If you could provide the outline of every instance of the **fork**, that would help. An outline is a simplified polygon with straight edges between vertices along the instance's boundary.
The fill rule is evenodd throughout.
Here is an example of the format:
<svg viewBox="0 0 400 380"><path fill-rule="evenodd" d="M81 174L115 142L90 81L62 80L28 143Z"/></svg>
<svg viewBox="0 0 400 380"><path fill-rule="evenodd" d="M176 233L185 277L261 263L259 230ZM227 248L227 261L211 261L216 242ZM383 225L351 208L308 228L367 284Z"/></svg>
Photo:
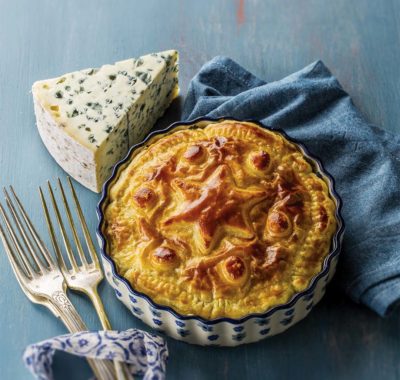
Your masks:
<svg viewBox="0 0 400 380"><path fill-rule="evenodd" d="M69 288L82 293L86 294L91 301L99 317L102 326L104 330L111 330L111 325L107 316L102 302L97 290L99 283L103 280L104 276L81 207L70 177L67 177L67 179L72 197L84 237L88 253L90 258L90 263L86 256L79 238L63 186L59 177L58 180L58 185L75 246L77 255L75 255L68 237L52 187L49 181L47 183L48 190L56 218L61 234L70 268L68 268L60 248L58 244L50 214L42 188L38 187L46 221L53 247L56 254L59 266ZM125 363L115 360L114 363L115 372L118 380L123 380L132 378Z"/></svg>
<svg viewBox="0 0 400 380"><path fill-rule="evenodd" d="M10 187L14 202L5 188L3 189L7 206L14 222L14 228L1 203L0 204L0 213L4 222L5 231L0 223L0 237L15 275L23 291L31 301L44 305L56 316L60 318L71 333L88 330L86 326L66 294L66 283L63 276L34 227L13 188ZM113 378L113 372L109 362L87 359L97 379L108 380ZM8 233L8 238L5 229Z"/></svg>

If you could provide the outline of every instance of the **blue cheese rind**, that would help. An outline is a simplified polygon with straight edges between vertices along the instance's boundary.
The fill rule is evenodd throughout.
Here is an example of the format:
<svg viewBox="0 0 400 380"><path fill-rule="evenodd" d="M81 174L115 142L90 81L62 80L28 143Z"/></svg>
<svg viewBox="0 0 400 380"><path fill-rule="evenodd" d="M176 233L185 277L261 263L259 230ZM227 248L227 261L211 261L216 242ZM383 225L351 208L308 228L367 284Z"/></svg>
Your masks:
<svg viewBox="0 0 400 380"><path fill-rule="evenodd" d="M115 163L125 156L130 146L141 141L179 92L178 81L178 55L175 50L146 55L136 59L130 59L96 69L87 69L64 75L58 78L35 82L32 89L37 125L41 137L45 145L58 164L75 179L93 191L100 192L104 181L108 178Z"/></svg>

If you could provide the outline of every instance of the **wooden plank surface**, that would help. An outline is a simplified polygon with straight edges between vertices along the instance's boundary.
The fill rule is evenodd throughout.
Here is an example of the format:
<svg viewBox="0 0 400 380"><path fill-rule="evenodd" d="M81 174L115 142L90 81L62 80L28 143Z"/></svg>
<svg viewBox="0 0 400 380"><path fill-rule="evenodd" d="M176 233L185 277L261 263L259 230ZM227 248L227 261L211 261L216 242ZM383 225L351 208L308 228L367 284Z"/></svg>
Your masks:
<svg viewBox="0 0 400 380"><path fill-rule="evenodd" d="M375 1L275 0L154 0L136 1L76 0L62 1L40 0L0 0L0 185L13 184L23 199L30 201L29 210L35 222L41 222L41 212L36 186L64 174L45 149L36 130L30 91L33 82L85 67L95 66L155 51L177 48L181 55L180 77L183 97L190 79L206 61L216 55L230 56L267 81L278 79L320 58L328 65L369 121L388 130L400 133L400 47L400 4L398 0ZM331 285L326 297L308 318L284 334L259 343L232 349L205 348L192 346L169 339L170 359L168 366L168 378L173 379L321 379L400 379L400 320L398 312L386 319L381 319L368 310L349 301ZM0 378L14 380L30 378L20 359L23 348L28 344L65 332L63 326L44 309L28 302L15 281L4 253L0 248ZM101 293L113 325L117 330L132 327L147 328L117 301L108 285L103 284ZM87 379L90 373L84 361L61 355L56 357L56 379ZM79 196L93 232L96 224L95 207L99 196L79 186ZM73 300L92 330L100 327L87 299L73 295ZM179 118L180 103L176 102L161 122L161 126Z"/></svg>

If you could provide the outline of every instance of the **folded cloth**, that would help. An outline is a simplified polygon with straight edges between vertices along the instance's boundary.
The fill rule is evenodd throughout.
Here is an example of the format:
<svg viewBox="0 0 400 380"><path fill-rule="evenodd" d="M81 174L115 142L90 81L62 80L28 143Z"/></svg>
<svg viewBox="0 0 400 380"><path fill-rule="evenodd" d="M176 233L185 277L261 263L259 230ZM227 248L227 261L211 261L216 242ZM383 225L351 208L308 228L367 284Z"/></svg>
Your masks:
<svg viewBox="0 0 400 380"><path fill-rule="evenodd" d="M53 378L51 365L55 351L60 350L75 355L95 359L104 359L124 361L128 364L132 376L142 376L146 380L165 380L166 363L168 356L168 351L166 343L161 337L138 330L134 329L130 329L125 331L115 331L81 332L73 334L68 334L49 339L29 346L24 351L23 358L26 365L32 374L39 380L52 380Z"/></svg>
<svg viewBox="0 0 400 380"><path fill-rule="evenodd" d="M386 315L400 299L400 138L367 123L355 108L349 96L322 62L318 61L281 80L268 83L254 76L229 58L216 57L202 67L199 73L192 79L184 106L183 118L189 120L202 116L215 118L229 116L240 119L256 119L269 126L282 128L291 136L305 143L311 153L319 157L336 181L336 188L343 200L343 212L346 228L338 272L337 282L353 300L364 303L380 315Z"/></svg>

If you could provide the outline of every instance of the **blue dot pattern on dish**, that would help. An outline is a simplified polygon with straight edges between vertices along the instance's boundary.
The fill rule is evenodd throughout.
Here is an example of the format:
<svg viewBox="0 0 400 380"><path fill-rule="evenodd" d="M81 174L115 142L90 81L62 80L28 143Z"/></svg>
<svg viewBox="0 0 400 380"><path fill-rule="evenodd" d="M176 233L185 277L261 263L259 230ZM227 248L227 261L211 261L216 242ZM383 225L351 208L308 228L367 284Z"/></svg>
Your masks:
<svg viewBox="0 0 400 380"><path fill-rule="evenodd" d="M240 333L232 335L232 339L236 341L241 341L246 337L246 333L244 332L245 333Z"/></svg>
<svg viewBox="0 0 400 380"><path fill-rule="evenodd" d="M155 309L151 309L151 312L153 316L157 317L161 317L161 312Z"/></svg>
<svg viewBox="0 0 400 380"><path fill-rule="evenodd" d="M161 326L163 323L161 320L153 318L153 323L157 325L157 326Z"/></svg>
<svg viewBox="0 0 400 380"><path fill-rule="evenodd" d="M185 323L184 322L179 320L175 320L175 324L179 327L185 327Z"/></svg>
<svg viewBox="0 0 400 380"><path fill-rule="evenodd" d="M294 311L294 308L290 308L292 309L288 309L285 313L286 316L290 316L293 315Z"/></svg>
<svg viewBox="0 0 400 380"><path fill-rule="evenodd" d="M232 329L236 332L240 332L243 331L244 327L242 326L237 326Z"/></svg>
<svg viewBox="0 0 400 380"><path fill-rule="evenodd" d="M198 326L204 331L207 332L211 332L213 331L213 327L200 322L199 324L198 322Z"/></svg>
<svg viewBox="0 0 400 380"><path fill-rule="evenodd" d="M129 297L131 302L133 303L137 303L137 299L131 295Z"/></svg>
<svg viewBox="0 0 400 380"><path fill-rule="evenodd" d="M210 341L214 341L218 339L219 337L219 335L216 334L212 335L211 335L206 338Z"/></svg>
<svg viewBox="0 0 400 380"><path fill-rule="evenodd" d="M255 323L260 326L264 326L269 324L270 320L269 318L259 318L255 320Z"/></svg>
<svg viewBox="0 0 400 380"><path fill-rule="evenodd" d="M121 298L122 297L122 293L117 289L115 289L115 293L117 296L117 297Z"/></svg>
<svg viewBox="0 0 400 380"><path fill-rule="evenodd" d="M309 300L313 299L314 295L313 291L312 293L308 294L305 295L304 298L305 301L311 301Z"/></svg>
<svg viewBox="0 0 400 380"><path fill-rule="evenodd" d="M136 314L137 315L142 315L144 314L142 310L138 307L132 306L132 312Z"/></svg>
<svg viewBox="0 0 400 380"><path fill-rule="evenodd" d="M190 335L190 331L189 330L181 329L177 329L177 333L182 337L186 337L186 336Z"/></svg>
<svg viewBox="0 0 400 380"><path fill-rule="evenodd" d="M289 325L292 321L293 320L293 316L286 318L280 321L281 324L285 326Z"/></svg>
<svg viewBox="0 0 400 380"><path fill-rule="evenodd" d="M311 310L313 306L313 302L311 302L306 306L306 310Z"/></svg>
<svg viewBox="0 0 400 380"><path fill-rule="evenodd" d="M266 329L261 330L258 332L262 335L266 335L270 332L270 328L266 328Z"/></svg>

